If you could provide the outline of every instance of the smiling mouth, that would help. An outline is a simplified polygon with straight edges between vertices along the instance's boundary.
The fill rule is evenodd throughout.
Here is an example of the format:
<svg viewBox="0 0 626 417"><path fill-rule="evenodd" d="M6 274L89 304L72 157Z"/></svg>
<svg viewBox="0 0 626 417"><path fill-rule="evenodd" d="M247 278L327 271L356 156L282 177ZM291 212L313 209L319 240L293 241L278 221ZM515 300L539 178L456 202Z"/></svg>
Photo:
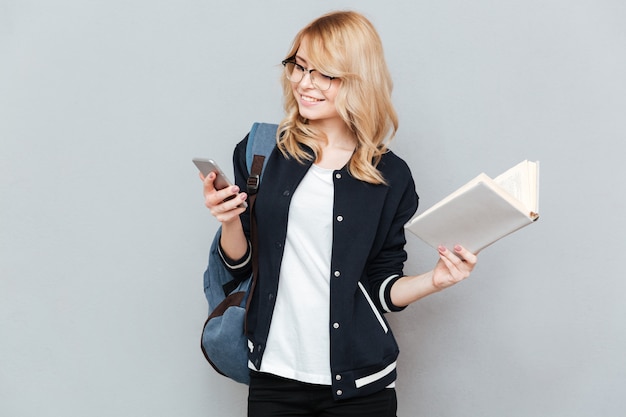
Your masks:
<svg viewBox="0 0 626 417"><path fill-rule="evenodd" d="M323 99L318 99L313 97L302 95L300 96L302 100L308 102L312 103L324 101Z"/></svg>

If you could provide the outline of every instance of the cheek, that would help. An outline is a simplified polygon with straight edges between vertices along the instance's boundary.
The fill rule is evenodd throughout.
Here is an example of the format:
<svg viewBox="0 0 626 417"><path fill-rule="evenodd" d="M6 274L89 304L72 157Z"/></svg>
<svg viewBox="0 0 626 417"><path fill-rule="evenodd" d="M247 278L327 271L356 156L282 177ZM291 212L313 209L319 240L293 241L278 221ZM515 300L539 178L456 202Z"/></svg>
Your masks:
<svg viewBox="0 0 626 417"><path fill-rule="evenodd" d="M327 101L331 103L335 103L338 93L339 92L337 87L333 85L330 89L323 93L324 96Z"/></svg>
<svg viewBox="0 0 626 417"><path fill-rule="evenodd" d="M331 94L327 94L323 95L325 96L326 103L329 108L329 110L335 113L337 112L336 107L336 99L337 95L335 94L329 93Z"/></svg>

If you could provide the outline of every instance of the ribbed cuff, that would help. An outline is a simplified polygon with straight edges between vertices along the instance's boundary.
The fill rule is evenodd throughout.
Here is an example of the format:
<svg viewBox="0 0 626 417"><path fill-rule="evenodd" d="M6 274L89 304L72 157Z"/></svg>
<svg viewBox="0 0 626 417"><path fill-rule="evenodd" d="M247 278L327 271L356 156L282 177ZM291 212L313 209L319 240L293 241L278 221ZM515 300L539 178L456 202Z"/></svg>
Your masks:
<svg viewBox="0 0 626 417"><path fill-rule="evenodd" d="M239 259L235 260L229 257L224 253L221 243L218 246L218 252L222 260L227 268L233 271L239 270L246 267L251 261L251 245L248 240L248 245L247 250L244 256Z"/></svg>
<svg viewBox="0 0 626 417"><path fill-rule="evenodd" d="M385 280L381 285L379 291L379 298L381 305L385 312L396 312L404 310L406 306L401 307L394 305L391 299L391 289L394 283L403 276L397 275L392 275Z"/></svg>

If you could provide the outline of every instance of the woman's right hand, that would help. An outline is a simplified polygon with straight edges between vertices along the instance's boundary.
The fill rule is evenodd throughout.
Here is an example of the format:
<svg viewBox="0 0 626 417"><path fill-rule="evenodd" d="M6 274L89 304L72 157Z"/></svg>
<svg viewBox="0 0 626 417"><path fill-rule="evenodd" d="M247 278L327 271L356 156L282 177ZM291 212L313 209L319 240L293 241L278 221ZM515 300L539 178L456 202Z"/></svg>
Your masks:
<svg viewBox="0 0 626 417"><path fill-rule="evenodd" d="M247 199L247 194L243 192L239 193L239 187L235 185L217 191L214 186L214 181L216 177L216 173L212 172L205 177L200 172L199 177L203 181L204 187L203 191L204 193L205 205L214 217L223 224L228 223L239 219L239 215L245 211L244 207L239 205Z"/></svg>

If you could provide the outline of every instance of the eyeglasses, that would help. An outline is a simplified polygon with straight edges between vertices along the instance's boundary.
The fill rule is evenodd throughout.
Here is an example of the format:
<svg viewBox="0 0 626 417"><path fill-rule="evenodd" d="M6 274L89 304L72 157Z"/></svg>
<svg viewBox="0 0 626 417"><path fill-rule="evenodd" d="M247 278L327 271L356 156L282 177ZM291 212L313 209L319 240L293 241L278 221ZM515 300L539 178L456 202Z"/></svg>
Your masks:
<svg viewBox="0 0 626 417"><path fill-rule="evenodd" d="M314 69L308 69L298 64L291 58L281 62L284 67L285 75L288 80L295 83L301 82L306 72L310 75L311 82L318 90L325 91L331 88L332 82L336 77L327 76Z"/></svg>

